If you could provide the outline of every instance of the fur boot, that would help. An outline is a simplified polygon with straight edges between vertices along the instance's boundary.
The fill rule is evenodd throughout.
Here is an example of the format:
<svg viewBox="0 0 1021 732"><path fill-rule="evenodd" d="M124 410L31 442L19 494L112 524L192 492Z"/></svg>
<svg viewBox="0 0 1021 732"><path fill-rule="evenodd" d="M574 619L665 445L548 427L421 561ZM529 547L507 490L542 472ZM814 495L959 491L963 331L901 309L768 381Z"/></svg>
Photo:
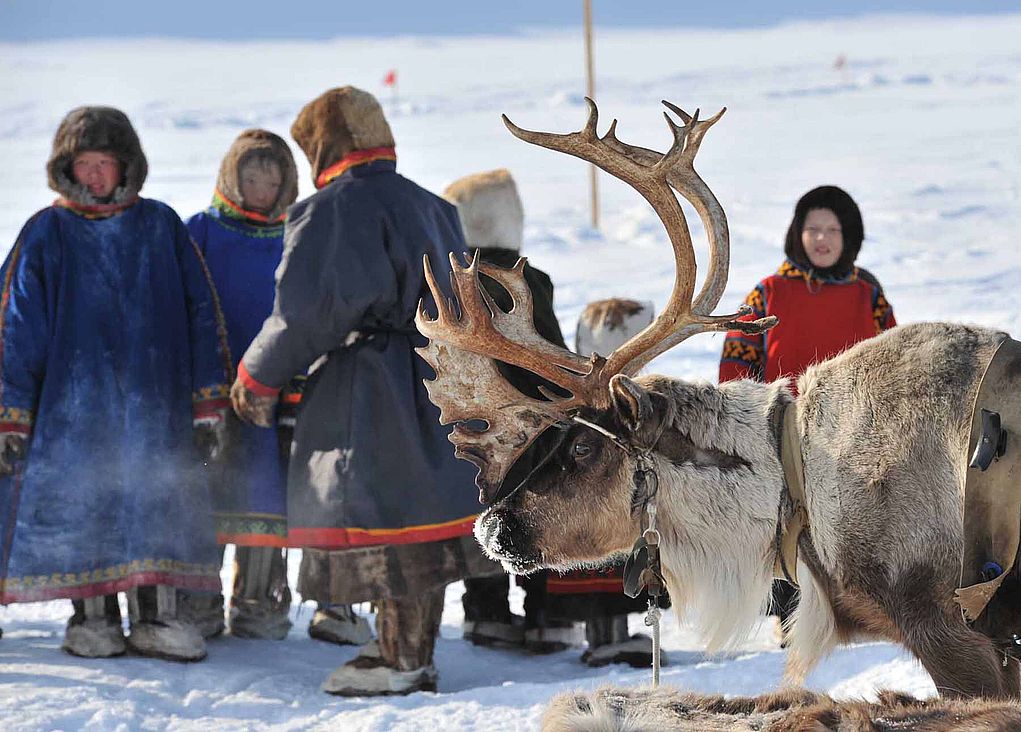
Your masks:
<svg viewBox="0 0 1021 732"><path fill-rule="evenodd" d="M141 655L176 661L198 661L206 657L206 646L202 635L194 625L177 617L176 604L176 593L174 588L158 585L135 588L128 592L129 613L131 624L128 644L133 651Z"/></svg>
<svg viewBox="0 0 1021 732"><path fill-rule="evenodd" d="M74 601L75 614L69 619L62 648L66 652L72 655L88 658L102 658L122 655L127 651L127 647L121 623L120 612L116 595L94 597Z"/></svg>

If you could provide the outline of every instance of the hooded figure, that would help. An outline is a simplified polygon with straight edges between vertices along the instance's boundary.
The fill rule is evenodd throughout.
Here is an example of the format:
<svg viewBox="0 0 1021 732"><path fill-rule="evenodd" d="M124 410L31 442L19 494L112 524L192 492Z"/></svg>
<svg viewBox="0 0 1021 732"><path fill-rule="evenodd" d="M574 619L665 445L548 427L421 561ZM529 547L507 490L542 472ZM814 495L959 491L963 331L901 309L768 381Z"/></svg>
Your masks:
<svg viewBox="0 0 1021 732"><path fill-rule="evenodd" d="M471 466L456 460L422 382L435 376L413 349L426 343L412 324L419 300L430 297L421 262L426 254L437 269L466 251L454 207L396 173L394 141L380 106L372 95L352 87L332 89L302 108L291 133L309 158L318 192L289 209L273 310L242 359L231 399L240 418L268 425L280 388L312 365L297 420L288 475L288 518L290 543L305 547L298 590L304 598L332 604L377 600L378 651L364 653L333 673L323 688L332 693L351 695L403 693L436 687L432 653L443 605L444 585L470 575L500 570L483 557L471 534L477 507Z"/></svg>
<svg viewBox="0 0 1021 732"><path fill-rule="evenodd" d="M128 591L131 616L130 644L138 653L194 661L206 654L200 634L176 618L173 587L212 591L219 588L219 562L212 531L208 490L196 439L214 453L221 447L230 363L222 322L203 260L178 216L163 203L138 197L148 169L136 134L124 113L104 106L74 109L59 127L47 168L50 184L61 198L33 216L22 229L2 269L3 292L0 307L0 528L3 551L0 561L0 604L71 598L76 605L65 639L64 649L79 655L104 656L125 652L115 592Z"/></svg>
<svg viewBox="0 0 1021 732"><path fill-rule="evenodd" d="M465 579L463 635L475 644L523 647L534 653L557 652L582 641L571 622L562 622L549 618L546 592L548 572L542 571L518 579L526 593L524 604L525 619L512 615L508 600L509 581L506 576ZM513 267L520 257L523 240L524 212L515 182L507 169L499 169L465 176L450 184L443 193L444 198L456 206L469 249L485 262L504 268ZM525 265L524 276L533 298L533 318L536 331L547 340L561 347L566 347L553 305L554 288L549 276L529 263ZM541 398L538 387L545 382L528 371L501 363L499 368L517 389L530 396ZM511 306L509 295L491 280L483 278L488 293L501 308L509 310Z"/></svg>
<svg viewBox="0 0 1021 732"><path fill-rule="evenodd" d="M242 132L232 144L222 162L210 208L191 217L186 226L206 260L225 317L231 354L237 363L273 309L274 274L282 256L285 211L298 198L297 170L285 140L266 130L252 129ZM236 637L282 639L289 630L290 593L287 587L286 566L281 548L287 546L286 493L286 461L279 448L275 429L235 423L235 434L213 487L217 542L235 544L237 569L231 607L231 633ZM208 637L224 630L222 597L181 593L182 608Z"/></svg>

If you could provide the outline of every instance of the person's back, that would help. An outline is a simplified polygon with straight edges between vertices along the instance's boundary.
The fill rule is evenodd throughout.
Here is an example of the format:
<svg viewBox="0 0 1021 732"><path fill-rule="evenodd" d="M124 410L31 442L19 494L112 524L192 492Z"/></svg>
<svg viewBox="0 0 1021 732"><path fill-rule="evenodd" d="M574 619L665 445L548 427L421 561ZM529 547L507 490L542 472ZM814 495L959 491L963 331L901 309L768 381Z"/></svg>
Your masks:
<svg viewBox="0 0 1021 732"><path fill-rule="evenodd" d="M340 695L369 695L435 688L433 645L443 607L443 586L468 575L492 571L497 566L483 557L471 534L477 508L471 466L455 459L423 382L435 375L413 349L426 343L412 326L418 303L428 293L423 266L423 254L440 270L452 254L463 256L465 249L454 207L397 174L393 137L378 102L368 93L348 87L328 91L302 108L291 133L310 161L318 192L289 209L273 310L242 359L231 397L239 417L268 425L281 386L312 365L296 424L288 478L289 542L305 548L297 589L304 597L328 606L376 600L379 653L368 651L336 670L323 689Z"/></svg>

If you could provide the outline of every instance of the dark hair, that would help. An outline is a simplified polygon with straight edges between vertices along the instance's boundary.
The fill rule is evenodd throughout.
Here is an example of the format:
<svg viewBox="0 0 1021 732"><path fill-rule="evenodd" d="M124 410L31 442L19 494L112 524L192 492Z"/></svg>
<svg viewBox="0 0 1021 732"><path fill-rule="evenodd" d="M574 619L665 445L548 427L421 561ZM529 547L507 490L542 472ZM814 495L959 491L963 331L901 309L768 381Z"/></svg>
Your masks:
<svg viewBox="0 0 1021 732"><path fill-rule="evenodd" d="M840 258L833 266L820 270L815 270L818 275L828 278L844 277L850 272L859 253L864 237L863 222L859 208L851 196L839 187L826 185L818 187L803 195L796 205L793 218L787 231L784 250L788 259L807 271L814 268L805 251L802 241L802 232L808 212L815 209L827 209L833 212L838 219L842 228L843 248Z"/></svg>

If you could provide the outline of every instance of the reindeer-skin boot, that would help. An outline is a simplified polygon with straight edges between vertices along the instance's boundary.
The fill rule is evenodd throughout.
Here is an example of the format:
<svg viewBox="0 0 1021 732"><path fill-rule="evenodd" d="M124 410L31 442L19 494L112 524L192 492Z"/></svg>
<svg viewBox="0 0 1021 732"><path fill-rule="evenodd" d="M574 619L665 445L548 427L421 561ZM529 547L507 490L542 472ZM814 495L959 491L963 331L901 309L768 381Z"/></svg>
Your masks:
<svg viewBox="0 0 1021 732"><path fill-rule="evenodd" d="M177 616L181 621L194 625L205 639L209 639L221 635L226 628L223 595L219 593L198 592L179 590L177 594Z"/></svg>
<svg viewBox="0 0 1021 732"><path fill-rule="evenodd" d="M367 621L355 613L351 605L330 605L320 604L312 617L308 630L309 636L315 639L342 645L363 645L372 639L372 631Z"/></svg>
<svg viewBox="0 0 1021 732"><path fill-rule="evenodd" d="M626 615L592 617L586 621L586 637L590 646L582 655L581 660L590 667L598 667L620 663L636 668L650 668L653 660L653 647L651 638L643 634L629 635ZM660 665L667 665L666 655L661 653Z"/></svg>
<svg viewBox="0 0 1021 732"><path fill-rule="evenodd" d="M128 644L132 651L140 655L175 661L189 662L202 660L206 655L206 643L196 626L177 617L176 606L176 592L174 588L162 585L134 588L128 592L130 627Z"/></svg>
<svg viewBox="0 0 1021 732"><path fill-rule="evenodd" d="M436 691L437 674L433 661L433 653L443 608L444 590L439 588L416 597L380 600L376 619L378 641L365 646L357 657L337 669L327 678L322 687L328 693L347 697L360 696L404 695L420 691Z"/></svg>
<svg viewBox="0 0 1021 732"><path fill-rule="evenodd" d="M286 562L282 550L274 547L241 547L236 550L235 582L230 614L232 635L239 638L281 640L287 636L292 624L289 619L291 596L287 583Z"/></svg>
<svg viewBox="0 0 1021 732"><path fill-rule="evenodd" d="M75 614L69 619L62 647L64 651L72 655L88 658L100 658L118 656L126 653L127 647L122 627L117 595L108 595L73 601Z"/></svg>

